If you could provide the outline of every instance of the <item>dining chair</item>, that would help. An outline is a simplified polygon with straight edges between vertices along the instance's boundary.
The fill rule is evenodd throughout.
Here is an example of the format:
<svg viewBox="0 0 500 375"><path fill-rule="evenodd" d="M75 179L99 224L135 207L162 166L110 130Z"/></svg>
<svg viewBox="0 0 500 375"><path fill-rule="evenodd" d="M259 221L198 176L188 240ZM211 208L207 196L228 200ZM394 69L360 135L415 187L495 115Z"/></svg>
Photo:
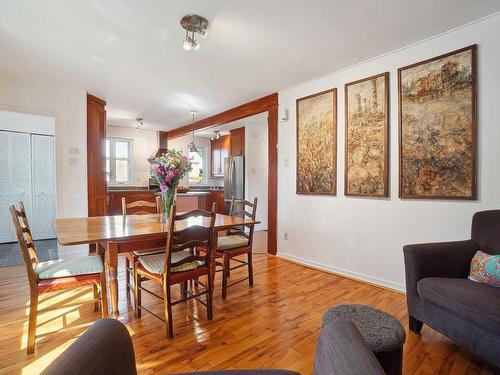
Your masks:
<svg viewBox="0 0 500 375"><path fill-rule="evenodd" d="M122 215L139 215L156 213L158 215L161 211L161 198L157 195L155 198L155 202L151 202L143 200L140 200L127 203L125 197L122 197L121 204L122 202ZM141 255L158 253L160 252L164 252L164 247L159 248L149 249L138 249L125 254L126 260L125 259L126 267L126 292L134 291L134 287L130 280L133 278L133 264L137 261L137 257Z"/></svg>
<svg viewBox="0 0 500 375"><path fill-rule="evenodd" d="M222 259L222 263L216 261L216 265L222 268L222 298L225 299L227 295L227 289L230 287L247 280L249 281L249 287L253 286L252 243L253 245L254 223L241 226L233 227L226 231L226 235L217 238L217 244L215 254L215 258ZM255 220L257 207L257 197L254 198L253 203L245 200L237 199L233 195L230 206L229 216L235 216ZM228 280L231 271L235 270L242 267L248 267L248 276L232 283L228 285ZM247 261L235 257L247 254ZM206 249L200 246L196 249L203 253ZM239 264L231 268L231 260Z"/></svg>
<svg viewBox="0 0 500 375"><path fill-rule="evenodd" d="M64 260L62 259L39 262L36 249L29 225L24 204L20 201L18 211L14 205L10 206L10 213L16 233L21 254L27 273L30 291L30 302L28 332L27 353L32 354L35 349L37 318L38 313L58 308L50 307L38 311L38 299L40 294L47 292L64 289L75 288L92 284L93 290L94 311L98 311L100 301L103 318L107 317L107 304L106 281L104 262L101 255L92 255Z"/></svg>
<svg viewBox="0 0 500 375"><path fill-rule="evenodd" d="M167 243L163 253L139 256L137 261L134 265L135 316L141 318L141 311L145 310L166 323L166 333L168 338L173 338L172 306L191 299L195 299L207 308L207 314L208 320L212 320L213 314L212 302L215 265L212 259L212 252L217 204L213 203L211 211L195 210L181 214L176 214L176 204L173 205L169 216L167 239ZM156 314L141 304L141 294L142 290L163 301L164 305L164 318ZM147 279L162 285L162 296L141 286L143 279ZM171 286L176 284L181 284L181 295L178 300L172 301ZM207 250L203 255L194 255L192 248L203 245ZM199 220L200 217L206 219L204 224L185 225L187 220ZM187 282L191 280L196 280L195 287L192 291L188 290ZM207 276L206 284L197 279L202 276ZM199 297L206 295L206 302L202 301Z"/></svg>

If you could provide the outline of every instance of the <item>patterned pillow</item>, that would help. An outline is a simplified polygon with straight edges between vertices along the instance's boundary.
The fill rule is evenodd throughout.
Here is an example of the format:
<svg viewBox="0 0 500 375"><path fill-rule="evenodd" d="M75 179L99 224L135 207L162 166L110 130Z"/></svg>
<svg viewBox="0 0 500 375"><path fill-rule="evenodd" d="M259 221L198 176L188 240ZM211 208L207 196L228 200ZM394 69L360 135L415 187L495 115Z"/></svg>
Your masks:
<svg viewBox="0 0 500 375"><path fill-rule="evenodd" d="M487 284L494 287L500 287L500 255L490 255L485 253L481 251L477 251L472 260L471 265L469 279L476 282L486 283Z"/></svg>

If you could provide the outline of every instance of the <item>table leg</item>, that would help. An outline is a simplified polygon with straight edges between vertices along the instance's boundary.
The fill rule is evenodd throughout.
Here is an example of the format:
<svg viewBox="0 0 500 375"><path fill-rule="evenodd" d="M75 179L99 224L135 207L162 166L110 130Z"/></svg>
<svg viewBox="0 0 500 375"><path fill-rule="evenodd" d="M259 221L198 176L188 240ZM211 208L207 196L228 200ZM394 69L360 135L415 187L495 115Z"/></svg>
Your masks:
<svg viewBox="0 0 500 375"><path fill-rule="evenodd" d="M107 247L106 256L108 269L109 285L110 295L112 310L112 316L116 318L119 314L118 305L118 282L117 278L118 256L118 245L112 242L108 242Z"/></svg>

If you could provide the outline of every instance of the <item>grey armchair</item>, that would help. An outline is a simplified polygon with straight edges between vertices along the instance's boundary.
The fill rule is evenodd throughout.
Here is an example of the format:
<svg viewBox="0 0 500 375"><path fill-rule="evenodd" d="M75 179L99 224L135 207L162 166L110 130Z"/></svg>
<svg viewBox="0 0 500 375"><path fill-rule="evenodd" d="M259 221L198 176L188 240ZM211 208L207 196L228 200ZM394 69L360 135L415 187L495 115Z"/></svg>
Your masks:
<svg viewBox="0 0 500 375"><path fill-rule="evenodd" d="M113 319L100 319L88 331L81 336L65 351L44 370L43 375L137 375L133 344L126 327L118 321ZM336 321L328 324L323 327L318 341L314 366L314 375L380 375L384 374L381 366L355 327L353 323L346 321ZM185 373L176 375L301 375L293 371L273 369L259 369L257 370L221 370Z"/></svg>
<svg viewBox="0 0 500 375"><path fill-rule="evenodd" d="M473 215L471 239L460 241L406 245L403 250L405 263L407 299L409 318L409 329L419 334L424 323L470 350L475 354L494 365L500 368L500 289L468 280L471 261L476 251L481 250L490 254L500 254L500 210L480 211Z"/></svg>

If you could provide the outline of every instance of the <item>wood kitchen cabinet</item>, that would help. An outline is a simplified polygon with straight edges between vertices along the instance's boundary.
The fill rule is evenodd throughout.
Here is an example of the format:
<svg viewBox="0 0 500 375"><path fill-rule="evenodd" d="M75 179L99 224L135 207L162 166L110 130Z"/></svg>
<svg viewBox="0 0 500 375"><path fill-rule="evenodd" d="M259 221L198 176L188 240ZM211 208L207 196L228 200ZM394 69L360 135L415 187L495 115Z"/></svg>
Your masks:
<svg viewBox="0 0 500 375"><path fill-rule="evenodd" d="M227 135L211 141L211 177L224 177L224 159L229 156L230 148L230 137L231 136Z"/></svg>
<svg viewBox="0 0 500 375"><path fill-rule="evenodd" d="M220 214L224 214L224 191L212 191L211 190L209 199L207 199L207 210L211 210L212 204L214 201L217 205L216 212Z"/></svg>
<svg viewBox="0 0 500 375"><path fill-rule="evenodd" d="M243 127L231 130L230 131L230 155L233 156L244 156L245 154L245 129L246 128Z"/></svg>

